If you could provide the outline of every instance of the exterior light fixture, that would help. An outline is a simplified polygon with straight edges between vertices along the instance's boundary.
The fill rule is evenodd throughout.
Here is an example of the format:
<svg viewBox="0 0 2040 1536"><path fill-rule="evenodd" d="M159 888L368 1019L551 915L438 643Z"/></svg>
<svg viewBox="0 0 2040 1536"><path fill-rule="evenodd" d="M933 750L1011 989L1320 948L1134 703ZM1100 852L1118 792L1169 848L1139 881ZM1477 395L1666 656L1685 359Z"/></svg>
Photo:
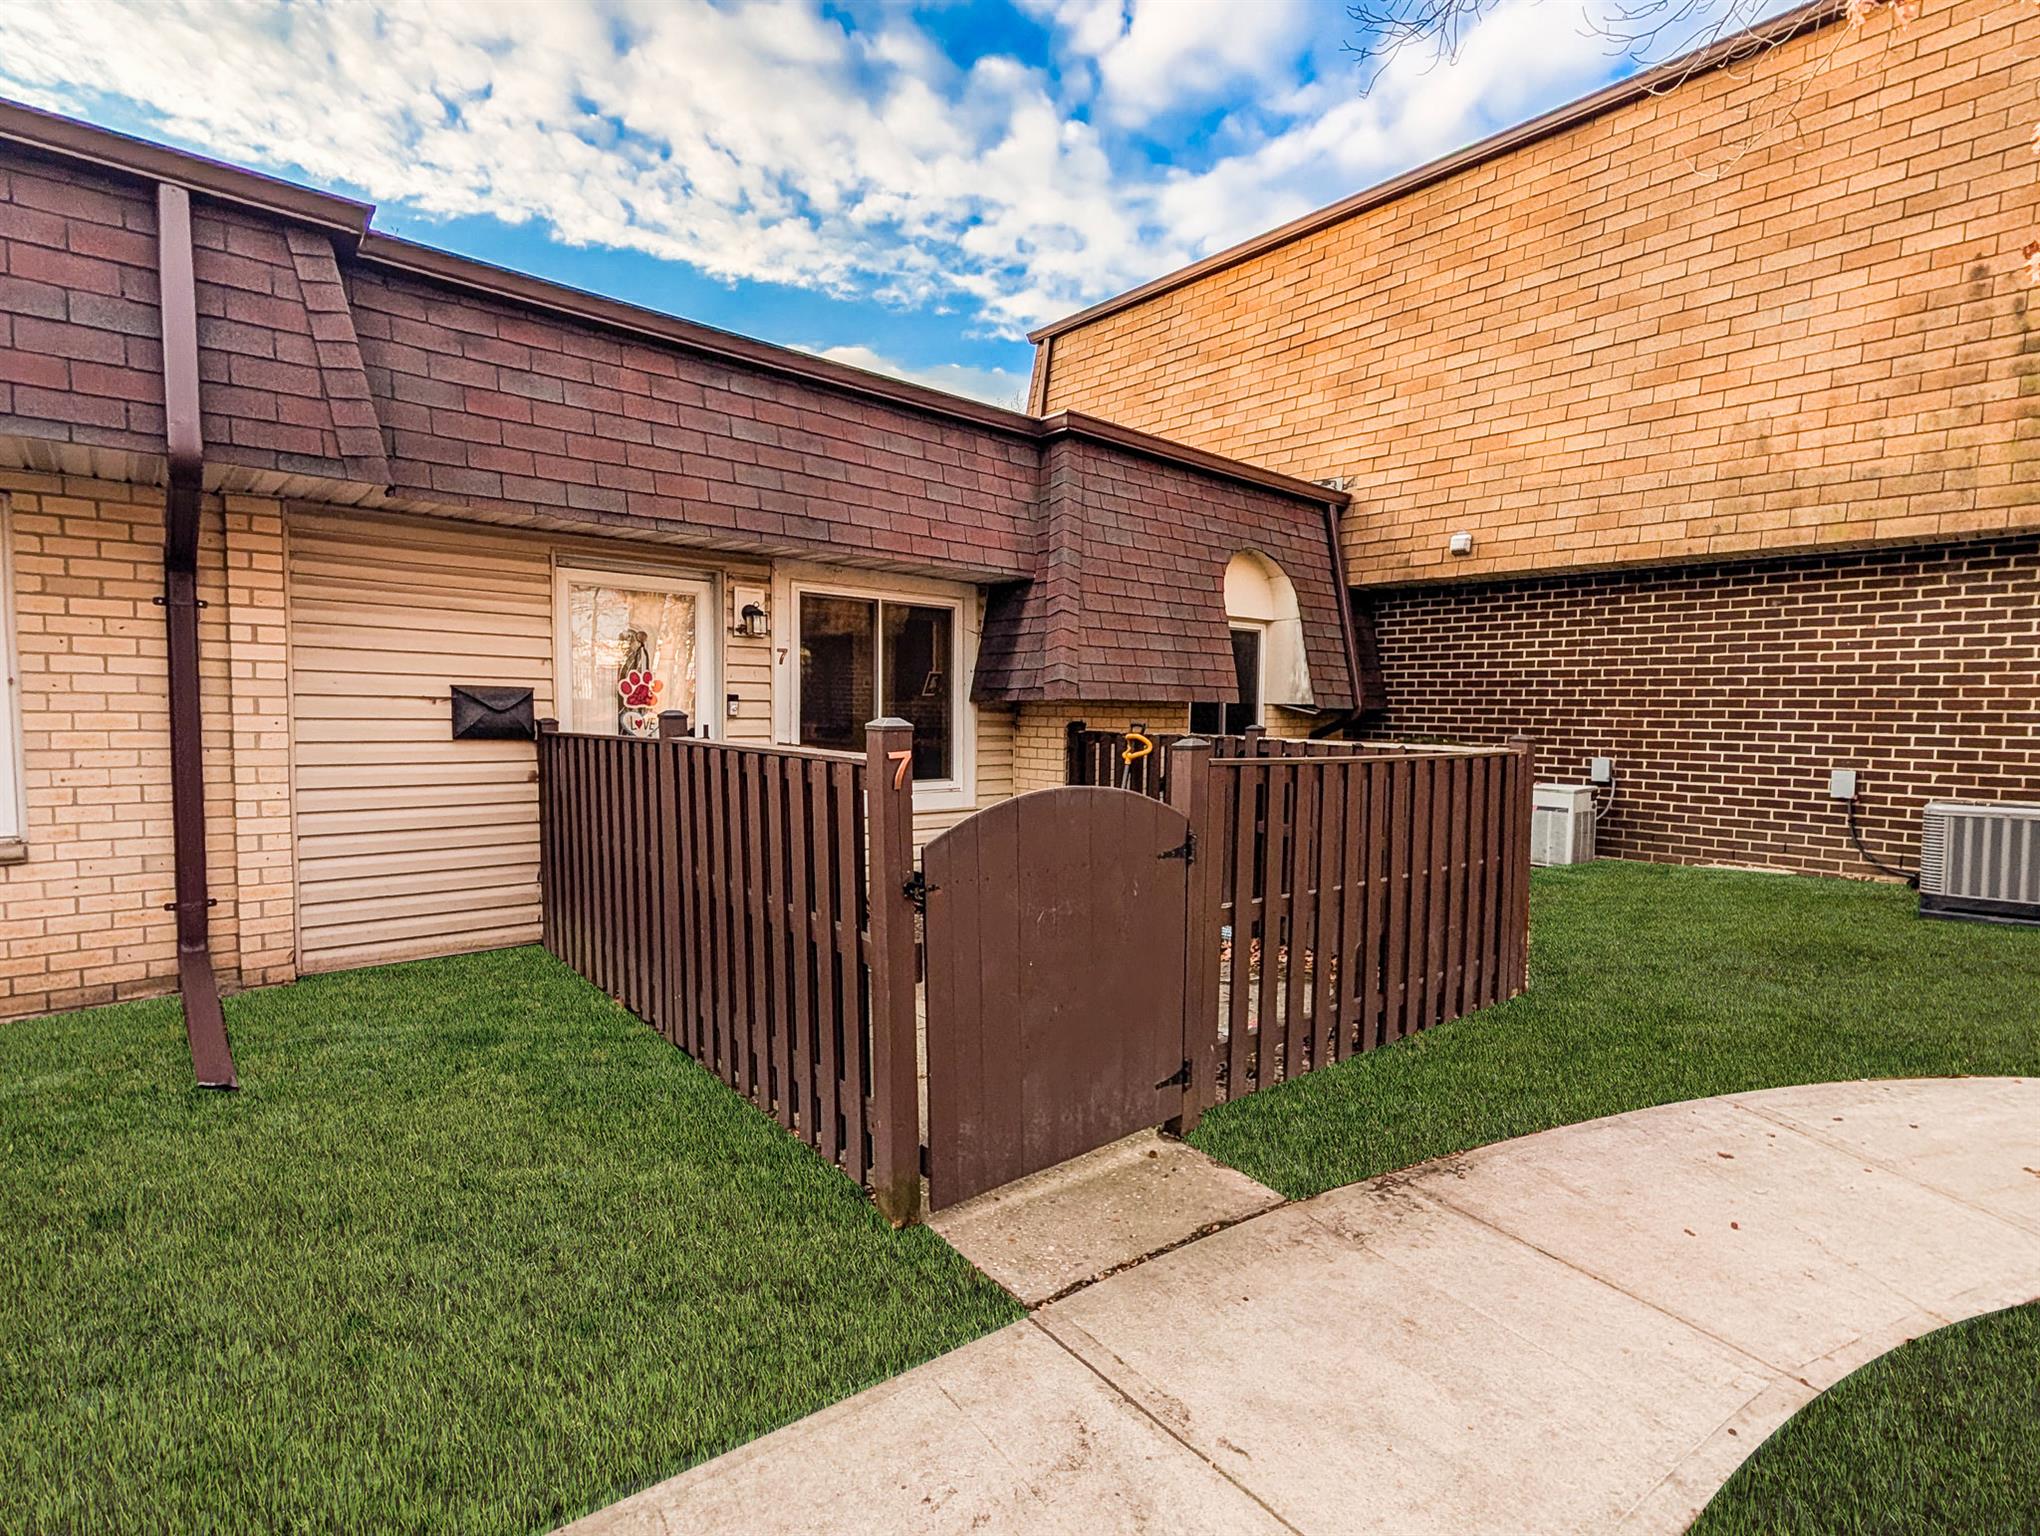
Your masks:
<svg viewBox="0 0 2040 1536"><path fill-rule="evenodd" d="M769 634L769 620L766 589L762 586L737 585L731 595L731 605L735 612L735 619L730 631L736 635L751 638L763 638Z"/></svg>

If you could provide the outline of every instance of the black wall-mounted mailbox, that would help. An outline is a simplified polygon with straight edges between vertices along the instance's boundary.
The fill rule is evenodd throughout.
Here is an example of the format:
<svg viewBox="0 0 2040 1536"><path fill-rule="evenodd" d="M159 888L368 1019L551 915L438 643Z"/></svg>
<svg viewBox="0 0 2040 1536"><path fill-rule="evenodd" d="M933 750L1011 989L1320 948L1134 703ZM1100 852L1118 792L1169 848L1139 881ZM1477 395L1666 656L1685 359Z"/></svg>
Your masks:
<svg viewBox="0 0 2040 1536"><path fill-rule="evenodd" d="M451 684L451 737L456 740L530 740L536 737L533 690L529 688Z"/></svg>

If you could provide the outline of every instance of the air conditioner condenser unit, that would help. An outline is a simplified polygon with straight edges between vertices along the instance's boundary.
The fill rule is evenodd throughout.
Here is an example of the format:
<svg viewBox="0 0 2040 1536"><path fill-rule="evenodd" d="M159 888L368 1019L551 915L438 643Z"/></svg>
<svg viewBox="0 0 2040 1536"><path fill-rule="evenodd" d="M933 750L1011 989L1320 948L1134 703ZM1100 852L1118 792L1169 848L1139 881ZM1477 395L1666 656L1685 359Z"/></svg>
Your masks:
<svg viewBox="0 0 2040 1536"><path fill-rule="evenodd" d="M1935 802L1924 806L1920 864L1920 915L2040 925L2040 804L2003 802L1993 803Z"/></svg>
<svg viewBox="0 0 2040 1536"><path fill-rule="evenodd" d="M1535 866L1567 865L1589 862L1595 858L1595 818L1594 791L1591 785L1539 784L1534 786L1531 825L1531 863Z"/></svg>

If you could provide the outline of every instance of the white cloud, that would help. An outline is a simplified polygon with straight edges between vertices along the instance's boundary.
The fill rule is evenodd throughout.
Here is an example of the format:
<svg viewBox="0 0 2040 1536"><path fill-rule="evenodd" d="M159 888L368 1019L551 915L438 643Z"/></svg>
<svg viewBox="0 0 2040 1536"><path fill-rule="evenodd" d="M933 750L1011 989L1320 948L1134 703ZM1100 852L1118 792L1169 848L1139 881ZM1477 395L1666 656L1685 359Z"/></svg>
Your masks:
<svg viewBox="0 0 2040 1536"><path fill-rule="evenodd" d="M1231 87L1263 85L1293 71L1299 55L1318 34L1336 31L1344 14L1318 0L1062 0L1029 0L1030 9L1053 20L1061 31L1067 57L1085 61L1097 72L1100 104L1111 121L1141 124L1171 108L1207 103Z"/></svg>
<svg viewBox="0 0 2040 1536"><path fill-rule="evenodd" d="M1011 409L1024 411L1029 382L1027 373L993 367L989 368L955 364L940 364L921 368L905 366L864 345L840 345L802 349L841 363Z"/></svg>
<svg viewBox="0 0 2040 1536"><path fill-rule="evenodd" d="M639 250L717 275L966 311L977 328L1008 336L1136 283L1595 84L1609 69L1598 39L1576 33L1562 0L1505 0L1450 69L1399 59L1365 99L1340 69L1313 83L1298 79L1296 52L1311 27L1333 51L1346 24L1341 9L1318 0L1024 0L1056 26L1056 56L1096 75L1084 88L1003 56L958 66L901 10L855 32L817 0L614 0L605 6L449 0L70 0L64 5L0 5L0 90L73 112L116 98L164 133L230 160L302 171L431 214L541 222L562 242ZM1223 100L1231 92L1244 105L1201 170L1156 167L1125 125L1176 105Z"/></svg>

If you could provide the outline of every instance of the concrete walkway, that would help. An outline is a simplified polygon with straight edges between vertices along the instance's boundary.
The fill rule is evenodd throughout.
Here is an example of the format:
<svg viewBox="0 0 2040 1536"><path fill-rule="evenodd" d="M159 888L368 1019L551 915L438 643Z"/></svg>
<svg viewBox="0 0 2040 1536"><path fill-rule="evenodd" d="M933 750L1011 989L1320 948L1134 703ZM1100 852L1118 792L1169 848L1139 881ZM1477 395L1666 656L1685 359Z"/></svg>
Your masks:
<svg viewBox="0 0 2040 1536"><path fill-rule="evenodd" d="M1951 1321L2040 1296L2040 1081L1972 1079L1812 1086L1669 1106L1530 1136L1265 1212L1079 1290L1014 1325L577 1523L576 1536L647 1532L1679 1532L1761 1440L1822 1388L1907 1339Z"/></svg>

